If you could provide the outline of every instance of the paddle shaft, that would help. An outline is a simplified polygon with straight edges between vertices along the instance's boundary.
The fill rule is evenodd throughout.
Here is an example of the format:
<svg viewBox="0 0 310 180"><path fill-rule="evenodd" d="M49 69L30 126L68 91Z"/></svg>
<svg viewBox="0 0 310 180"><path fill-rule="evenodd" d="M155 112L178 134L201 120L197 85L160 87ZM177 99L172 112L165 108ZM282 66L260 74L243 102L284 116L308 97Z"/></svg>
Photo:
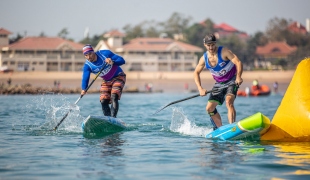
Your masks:
<svg viewBox="0 0 310 180"><path fill-rule="evenodd" d="M197 94L186 98L175 101L172 102L168 104L154 113L155 114L159 112L169 106L180 102L184 101L200 96L200 94ZM206 94L216 91L223 89L228 87L229 86L225 86L223 87L207 91L206 90Z"/></svg>
<svg viewBox="0 0 310 180"><path fill-rule="evenodd" d="M94 79L92 81L88 86L85 91L85 93L88 91L91 86L95 81L98 77L103 69L105 68L107 64L105 65L104 65L96 75ZM60 121L54 128L53 130L55 131L66 118L68 115L72 110L71 108ZM80 96L74 104L77 105L77 104L84 95L83 93L83 95L81 94Z"/></svg>

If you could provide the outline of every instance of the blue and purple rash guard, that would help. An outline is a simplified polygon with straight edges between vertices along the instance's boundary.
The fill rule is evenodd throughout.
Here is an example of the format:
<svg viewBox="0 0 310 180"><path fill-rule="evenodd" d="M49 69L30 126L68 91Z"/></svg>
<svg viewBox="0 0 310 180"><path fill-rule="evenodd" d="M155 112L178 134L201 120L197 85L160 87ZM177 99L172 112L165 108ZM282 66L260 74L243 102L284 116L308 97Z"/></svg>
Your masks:
<svg viewBox="0 0 310 180"><path fill-rule="evenodd" d="M88 60L85 61L83 68L82 82L81 85L82 90L85 90L88 86L90 75L92 73L97 74L104 65L105 67L99 76L103 79L107 81L108 81L117 76L120 73L124 71L119 67L124 64L125 64L125 60L120 56L116 54L109 50L100 50L96 52L95 52L97 56L97 60L95 62L91 62ZM113 65L107 64L105 61L106 58L111 58L112 62L113 60Z"/></svg>
<svg viewBox="0 0 310 180"><path fill-rule="evenodd" d="M206 51L204 54L204 58L206 66L206 67L211 73L213 77L216 82L225 82L229 80L235 76L237 71L235 64L231 61L229 60L225 61L222 59L221 52L223 47L221 46L219 46L218 51L218 62L216 66L215 67L211 67L208 61L208 56Z"/></svg>

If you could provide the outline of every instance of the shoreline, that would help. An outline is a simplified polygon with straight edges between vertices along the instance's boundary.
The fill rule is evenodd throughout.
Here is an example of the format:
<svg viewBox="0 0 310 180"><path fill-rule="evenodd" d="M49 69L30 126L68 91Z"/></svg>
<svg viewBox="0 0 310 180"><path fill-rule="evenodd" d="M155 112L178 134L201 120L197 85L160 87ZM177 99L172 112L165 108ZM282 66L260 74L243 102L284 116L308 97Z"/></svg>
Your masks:
<svg viewBox="0 0 310 180"><path fill-rule="evenodd" d="M126 72L127 81L126 82L125 89L133 90L135 89L142 92L145 91L145 87L147 83L151 83L153 87L153 92L173 92L198 91L194 81L193 72ZM15 72L11 73L0 73L0 84L7 85L7 80L11 78L11 86L17 86L29 84L33 87L37 87L55 89L54 81L60 81L59 89L63 88L66 89L80 89L80 87L82 72ZM272 90L274 81L279 82L279 92L285 92L293 76L295 71L244 71L242 76L244 81L239 90L243 90L247 87L250 87L254 79L258 80L260 84L267 84ZM209 71L202 71L201 78L202 86L206 89L211 89L214 81ZM90 91L94 91L99 90L101 81L99 77L94 83L90 89ZM91 82L96 75L92 75L89 82Z"/></svg>

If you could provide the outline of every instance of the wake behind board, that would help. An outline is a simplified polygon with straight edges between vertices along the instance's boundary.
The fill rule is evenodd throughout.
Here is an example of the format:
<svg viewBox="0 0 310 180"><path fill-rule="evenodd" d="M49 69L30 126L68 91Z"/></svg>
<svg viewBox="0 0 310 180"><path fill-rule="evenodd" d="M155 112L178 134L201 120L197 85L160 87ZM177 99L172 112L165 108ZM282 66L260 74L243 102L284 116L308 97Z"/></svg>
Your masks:
<svg viewBox="0 0 310 180"><path fill-rule="evenodd" d="M253 115L243 119L238 122L222 126L210 133L206 135L206 138L214 138L224 140L239 140L243 139L260 137L262 135L267 132L270 126L270 119L261 113L259 112L255 114L253 114Z"/></svg>
<svg viewBox="0 0 310 180"><path fill-rule="evenodd" d="M123 130L126 128L126 125L121 119L107 116L93 116L89 115L83 122L82 125L82 129L84 134L91 135L96 135L109 134L122 131Z"/></svg>

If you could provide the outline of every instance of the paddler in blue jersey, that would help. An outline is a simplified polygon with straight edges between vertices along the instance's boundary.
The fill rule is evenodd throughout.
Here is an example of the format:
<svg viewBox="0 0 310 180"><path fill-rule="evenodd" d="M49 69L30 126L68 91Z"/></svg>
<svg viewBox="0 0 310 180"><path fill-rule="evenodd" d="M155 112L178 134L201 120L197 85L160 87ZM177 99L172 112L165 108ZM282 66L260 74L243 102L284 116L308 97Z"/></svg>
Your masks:
<svg viewBox="0 0 310 180"><path fill-rule="evenodd" d="M83 67L83 73L81 85L82 90L81 95L85 94L89 82L90 74L92 73L97 74L103 66L104 68L99 76L103 79L100 90L100 102L102 106L102 111L105 116L109 116L116 117L119 108L119 104L118 100L120 100L123 88L125 84L126 80L126 75L123 71L120 66L125 64L125 60L120 56L116 54L109 50L100 50L95 52L90 44L88 44L83 47L83 53L86 59L85 63Z"/></svg>
<svg viewBox="0 0 310 180"><path fill-rule="evenodd" d="M228 112L228 117L229 123L235 122L236 117L236 113L234 105L234 101L237 93L238 87L242 84L243 80L241 76L243 71L243 67L242 63L236 55L232 51L227 48L220 46L216 46L216 38L214 34L210 34L205 36L203 40L204 45L207 50L204 54L200 59L195 69L194 74L194 78L201 97L206 95L206 89L202 87L201 82L200 74L205 67L210 71L215 81L215 83L212 90L216 90L210 94L208 102L206 106L206 110L210 117L211 122L214 130L221 126L222 126L222 122L221 117L219 113L216 108L217 105L222 105L226 99L226 105ZM216 91L219 88L224 88Z"/></svg>

